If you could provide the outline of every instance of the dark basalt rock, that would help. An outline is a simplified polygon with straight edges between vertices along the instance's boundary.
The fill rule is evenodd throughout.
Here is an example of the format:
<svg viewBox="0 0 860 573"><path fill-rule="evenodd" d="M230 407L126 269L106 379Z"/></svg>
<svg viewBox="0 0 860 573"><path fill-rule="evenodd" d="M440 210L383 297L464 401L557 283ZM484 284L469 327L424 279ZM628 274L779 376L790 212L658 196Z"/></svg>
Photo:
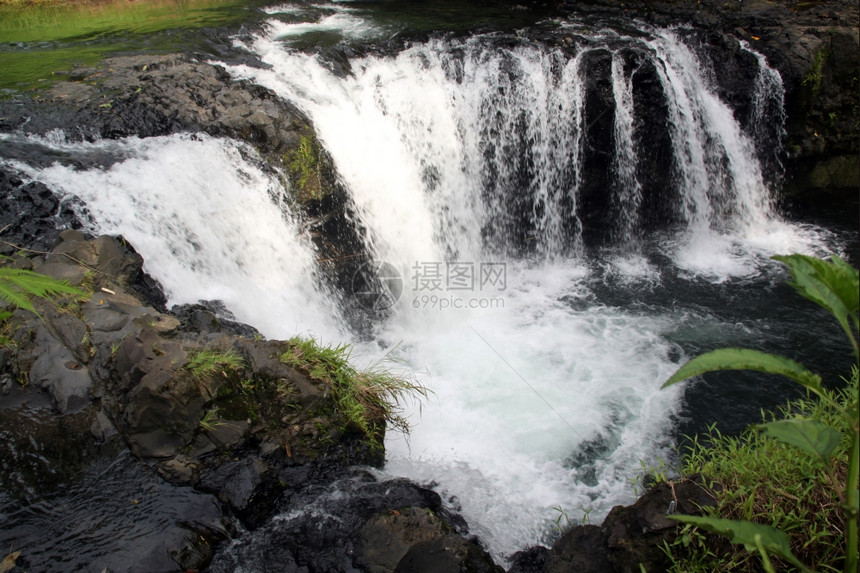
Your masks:
<svg viewBox="0 0 860 573"><path fill-rule="evenodd" d="M4 168L0 168L0 227L1 231L0 254L11 255L21 248L27 248L39 251L48 251L56 244L63 229L80 229L82 224L72 207L73 199L60 201L50 189L38 182L26 183L16 175Z"/></svg>
<svg viewBox="0 0 860 573"><path fill-rule="evenodd" d="M671 542L677 535L678 523L666 517L671 508L672 513L700 515L701 507L715 504L715 498L699 477L674 483L661 482L655 485L631 506L615 506L601 525L585 525L573 527L556 542L551 549L544 571L548 573L558 573L572 571L587 573L639 573L641 564L648 571L664 571L671 565L662 549L664 542Z"/></svg>
<svg viewBox="0 0 860 573"><path fill-rule="evenodd" d="M357 570L378 573L391 573L396 571L453 573L466 572L502 572L475 540L463 537L457 529L458 521L445 512L438 494L401 479L379 482L365 472L344 476L324 487L314 485L284 496L278 510L279 516L232 545L219 551L211 565L212 572L226 572L242 568L264 570L269 564L278 563L281 570L314 573Z"/></svg>
<svg viewBox="0 0 860 573"><path fill-rule="evenodd" d="M179 319L182 331L202 333L202 332L231 334L244 337L262 337L259 331L252 326L238 322L232 312L220 301L200 301L199 303L172 306L169 313Z"/></svg>

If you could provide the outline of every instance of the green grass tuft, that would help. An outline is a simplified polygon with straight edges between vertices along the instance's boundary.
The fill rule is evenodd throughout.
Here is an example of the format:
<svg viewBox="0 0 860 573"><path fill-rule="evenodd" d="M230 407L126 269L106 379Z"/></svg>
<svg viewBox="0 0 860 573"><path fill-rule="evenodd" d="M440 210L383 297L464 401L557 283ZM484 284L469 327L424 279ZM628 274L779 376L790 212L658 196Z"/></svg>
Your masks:
<svg viewBox="0 0 860 573"><path fill-rule="evenodd" d="M235 350L230 349L226 351L204 350L195 351L191 353L189 361L186 365L186 369L190 371L193 377L198 380L212 375L221 372L226 374L225 370L241 370L244 366L244 361Z"/></svg>
<svg viewBox="0 0 860 573"><path fill-rule="evenodd" d="M362 431L370 440L373 447L380 447L386 425L406 434L410 431L408 421L401 415L400 405L407 396L426 398L429 390L410 377L397 375L377 365L366 370L358 371L349 362L351 347L347 345L331 347L322 347L313 340L296 337L289 341L290 348L281 355L280 361L305 373L312 378L326 383L331 389L339 411L351 425Z"/></svg>

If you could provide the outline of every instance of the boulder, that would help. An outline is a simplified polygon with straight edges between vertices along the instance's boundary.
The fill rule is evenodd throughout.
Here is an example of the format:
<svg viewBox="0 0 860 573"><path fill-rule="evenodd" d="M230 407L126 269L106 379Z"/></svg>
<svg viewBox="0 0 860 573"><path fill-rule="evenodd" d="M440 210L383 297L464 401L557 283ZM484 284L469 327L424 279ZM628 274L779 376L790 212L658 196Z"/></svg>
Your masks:
<svg viewBox="0 0 860 573"><path fill-rule="evenodd" d="M662 482L655 485L642 496L631 506L615 506L600 526L594 525L575 526L565 533L552 547L545 568L545 573L558 573L572 571L587 573L639 573L643 565L646 571L664 571L671 565L662 549L665 541L671 543L676 537L680 525L666 516L673 513L701 515L701 507L714 505L715 499L700 477L677 482Z"/></svg>
<svg viewBox="0 0 860 573"><path fill-rule="evenodd" d="M231 547L224 547L216 554L211 566L212 572L232 571L242 568L263 568L272 563L287 564L286 571L326 572L340 570L358 570L376 573L395 572L486 572L499 573L503 572L475 539L466 537L461 523L444 509L438 494L402 479L378 482L366 472L344 475L327 485L310 484L296 491L286 490L278 508L279 518L266 523Z"/></svg>

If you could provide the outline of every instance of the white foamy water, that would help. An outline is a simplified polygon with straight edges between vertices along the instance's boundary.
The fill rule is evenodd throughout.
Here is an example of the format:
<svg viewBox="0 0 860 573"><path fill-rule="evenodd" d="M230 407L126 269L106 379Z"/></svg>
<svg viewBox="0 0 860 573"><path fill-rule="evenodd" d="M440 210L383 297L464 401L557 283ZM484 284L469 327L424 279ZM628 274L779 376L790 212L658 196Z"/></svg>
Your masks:
<svg viewBox="0 0 860 573"><path fill-rule="evenodd" d="M335 341L343 335L337 310L318 289L314 253L308 240L300 236L298 227L283 204L284 191L275 177L266 174L242 156L254 156L254 151L240 144L203 135L178 135L145 139L134 138L93 143L65 143L61 137L43 143L69 154L88 154L96 150L125 159L106 168L78 169L58 163L40 170L17 164L23 173L59 192L82 198L97 223L96 232L123 235L145 257L145 270L161 282L172 304L194 303L200 300L223 300L239 320L256 326L269 337L287 337L297 333L313 333Z"/></svg>
<svg viewBox="0 0 860 573"><path fill-rule="evenodd" d="M657 390L675 366L668 357L671 346L659 334L670 325L668 319L635 315L587 302L580 310L572 306L570 300L587 300L589 270L571 261L532 269L509 267L509 289L502 298L505 308L467 312L427 310L423 321L412 315L410 326L393 325L384 336L401 341L400 355L422 374L421 379L435 394L413 415L414 427L408 440L392 434L387 441L387 474L407 475L425 483L436 483L441 494L463 512L473 531L485 540L498 558L531 544L548 541L559 508L576 521L591 510L595 520L617 502L634 498L631 483L636 478L643 455L671 458L665 436L669 429L668 414L676 407L677 392ZM584 466L571 461L573 454L591 442L608 450ZM441 311L446 316L443 325L436 318Z"/></svg>

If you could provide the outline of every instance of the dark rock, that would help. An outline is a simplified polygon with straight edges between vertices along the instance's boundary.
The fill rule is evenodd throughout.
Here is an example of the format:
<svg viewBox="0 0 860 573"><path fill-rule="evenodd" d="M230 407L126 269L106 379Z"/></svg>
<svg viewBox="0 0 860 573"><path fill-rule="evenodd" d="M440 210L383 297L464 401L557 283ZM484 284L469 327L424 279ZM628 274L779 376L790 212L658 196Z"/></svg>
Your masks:
<svg viewBox="0 0 860 573"><path fill-rule="evenodd" d="M196 304L176 305L170 309L170 313L180 321L182 329L188 332L212 332L230 334L247 337L262 337L257 329L249 325L238 322L232 312L220 301L202 301Z"/></svg>
<svg viewBox="0 0 860 573"><path fill-rule="evenodd" d="M250 528L260 527L270 515L276 501L284 489L283 482L278 479L277 472L263 460L254 456L250 456L234 461L230 461L208 471L199 482L198 486L201 490L214 492L222 502Z"/></svg>
<svg viewBox="0 0 860 573"><path fill-rule="evenodd" d="M441 538L420 542L412 546L394 570L397 573L458 573L485 572L502 573L504 570L493 562L489 555L475 544L458 537L452 535Z"/></svg>
<svg viewBox="0 0 860 573"><path fill-rule="evenodd" d="M361 551L361 565L369 573L388 573L393 572L403 558L415 544L431 541L436 538L447 536L446 525L428 509L410 507L399 511L395 510L385 514L378 514L370 518L359 531Z"/></svg>
<svg viewBox="0 0 860 573"><path fill-rule="evenodd" d="M508 573L544 573L549 555L549 549L541 546L537 546L528 549L516 552L510 559L511 563Z"/></svg>
<svg viewBox="0 0 860 573"><path fill-rule="evenodd" d="M162 341L153 329L144 329L140 334L127 338L118 349L114 362L122 393L117 401L107 404L118 428L128 439L133 453L141 457L164 458L174 456L192 440L203 412L203 407L207 399L202 395L190 373L180 370L187 361L187 353L178 342Z"/></svg>
<svg viewBox="0 0 860 573"><path fill-rule="evenodd" d="M26 183L3 166L0 170L0 227L2 231L0 247L0 254L11 255L21 248L27 248L39 251L49 251L57 241L60 233L64 229L81 227L81 222L70 206L77 201L70 199L65 199L61 202L53 192L44 185L38 182Z"/></svg>
<svg viewBox="0 0 860 573"><path fill-rule="evenodd" d="M82 322L67 315L52 315L47 323L34 320L29 321L35 335L33 349L39 354L30 368L28 378L31 383L48 391L52 398L54 407L61 413L80 411L90 402L90 392L93 382L88 369L85 365L88 359L81 347L87 332L86 326Z"/></svg>
<svg viewBox="0 0 860 573"><path fill-rule="evenodd" d="M264 568L273 563L288 563L288 570L318 572L362 570L375 572L412 571L502 571L476 542L454 533L450 518L443 509L438 494L401 479L377 482L365 472L349 477L342 477L326 486L311 481L299 491L287 490L278 509L279 517L270 521L239 542L217 552L211 566L213 572L232 571L238 568Z"/></svg>
<svg viewBox="0 0 860 573"><path fill-rule="evenodd" d="M578 573L611 573L615 571L614 567L610 561L605 536L600 527L595 525L583 525L574 527L569 531L557 542L553 546L546 563L545 573L558 573L574 571Z"/></svg>
<svg viewBox="0 0 860 573"><path fill-rule="evenodd" d="M664 542L671 542L677 534L678 523L668 518L670 503L674 503L673 513L701 515L700 508L715 504L714 496L701 482L701 477L677 482L662 482L655 485L631 506L617 506L612 509L601 526L585 525L572 528L552 547L546 566L546 573L573 571L588 573L638 573L641 565L648 571L665 571L670 564L662 549Z"/></svg>
<svg viewBox="0 0 860 573"><path fill-rule="evenodd" d="M198 483L200 473L203 465L195 459L180 454L167 460L160 462L156 465L156 469L160 476L170 483L177 485L189 485Z"/></svg>

